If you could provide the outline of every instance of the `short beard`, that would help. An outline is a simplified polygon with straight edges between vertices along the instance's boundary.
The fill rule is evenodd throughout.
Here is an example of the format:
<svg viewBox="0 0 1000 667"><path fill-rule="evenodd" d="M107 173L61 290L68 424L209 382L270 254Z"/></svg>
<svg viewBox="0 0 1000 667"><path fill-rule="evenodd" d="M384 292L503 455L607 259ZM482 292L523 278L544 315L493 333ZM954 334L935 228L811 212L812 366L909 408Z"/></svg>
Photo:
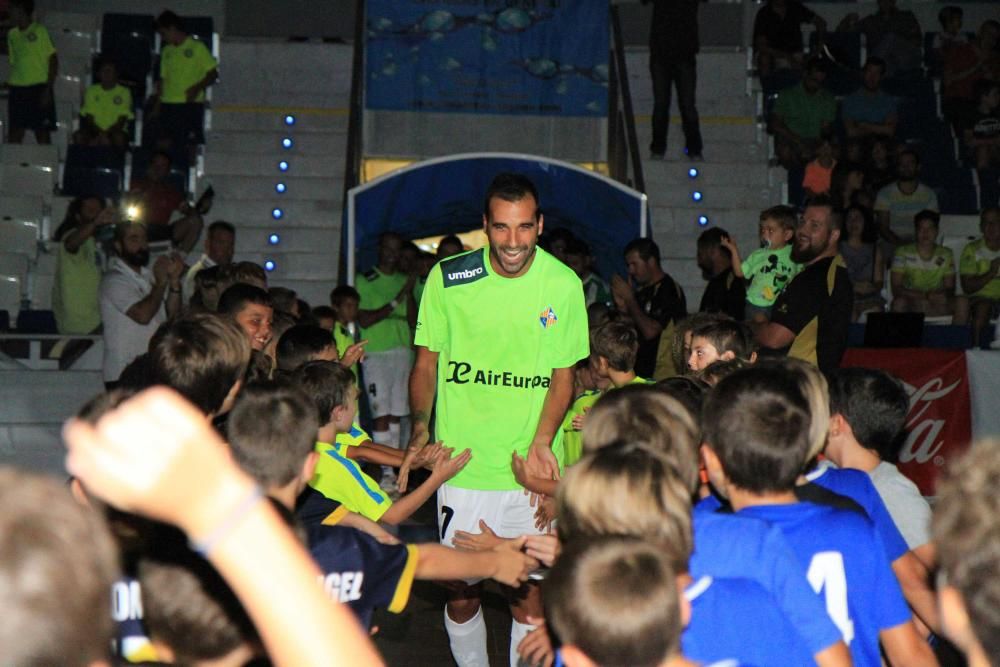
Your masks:
<svg viewBox="0 0 1000 667"><path fill-rule="evenodd" d="M148 249L146 250L141 250L134 253L124 254L122 255L122 259L131 266L145 267L148 266L150 259L150 253Z"/></svg>
<svg viewBox="0 0 1000 667"><path fill-rule="evenodd" d="M810 245L804 249L800 250L798 245L794 245L790 254L790 257L793 262L800 264L805 264L813 260L821 254L821 252Z"/></svg>

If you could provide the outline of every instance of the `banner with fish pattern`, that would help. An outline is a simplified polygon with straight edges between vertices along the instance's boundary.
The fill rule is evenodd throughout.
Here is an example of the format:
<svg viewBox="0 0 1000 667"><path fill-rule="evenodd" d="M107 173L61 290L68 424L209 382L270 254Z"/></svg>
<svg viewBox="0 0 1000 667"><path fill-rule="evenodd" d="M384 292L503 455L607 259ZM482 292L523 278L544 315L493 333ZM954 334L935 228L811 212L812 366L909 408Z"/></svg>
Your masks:
<svg viewBox="0 0 1000 667"><path fill-rule="evenodd" d="M608 1L604 0L367 0L366 107L371 110L411 111L552 116L599 117L607 116L609 37Z"/></svg>

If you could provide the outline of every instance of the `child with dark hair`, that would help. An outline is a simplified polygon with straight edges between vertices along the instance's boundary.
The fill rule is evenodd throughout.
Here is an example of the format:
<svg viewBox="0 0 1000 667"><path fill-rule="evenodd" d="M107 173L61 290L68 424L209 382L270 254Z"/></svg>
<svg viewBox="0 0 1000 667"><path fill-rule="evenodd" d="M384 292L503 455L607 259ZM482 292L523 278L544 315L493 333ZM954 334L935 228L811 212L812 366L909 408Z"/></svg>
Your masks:
<svg viewBox="0 0 1000 667"><path fill-rule="evenodd" d="M320 426L316 435L316 450L320 454L315 473L308 484L318 493L352 511L372 520L397 525L419 508L442 484L460 471L472 456L468 449L453 458L451 449L444 447L422 452L426 456L434 456L431 475L425 482L395 503L380 489L378 484L364 473L357 464L346 455L346 446L335 437L341 433L351 433L357 411L357 389L350 371L332 361L311 361L298 368L292 375L292 382L312 398L319 418Z"/></svg>
<svg viewBox="0 0 1000 667"><path fill-rule="evenodd" d="M330 292L330 303L337 316L333 329L333 335L339 355L343 359L349 358L348 351L351 346L359 342L359 327L357 323L360 300L360 296L356 289L349 285L340 285ZM358 360L351 362L350 368L356 379L359 377Z"/></svg>
<svg viewBox="0 0 1000 667"><path fill-rule="evenodd" d="M722 380L710 394L703 413L704 441L703 454L711 482L716 491L728 498L737 515L769 521L782 531L808 573L809 581L826 602L828 612L849 645L855 666L881 666L880 643L890 662L904 664L937 664L928 645L921 640L891 567L871 524L857 513L813 503L801 503L796 496L796 484L813 445L810 399L792 373L776 364L740 371Z"/></svg>
<svg viewBox="0 0 1000 667"><path fill-rule="evenodd" d="M829 439L824 454L839 467L866 471L911 550L929 570L934 567L934 549L930 542L930 526L931 508L912 481L903 476L894 464L905 436L904 429L909 408L909 398L901 382L883 371L863 368L847 368L834 371L829 378L831 419Z"/></svg>
<svg viewBox="0 0 1000 667"><path fill-rule="evenodd" d="M245 336L233 322L217 315L204 313L186 316L164 325L151 342L149 368L151 383L169 386L176 390L211 419L229 411L242 385L242 381L250 360L251 351Z"/></svg>
<svg viewBox="0 0 1000 667"><path fill-rule="evenodd" d="M792 241L795 234L797 215L795 209L789 206L779 205L761 211L759 223L760 248L752 252L746 259L741 261L739 250L732 238L727 235L722 240L722 245L731 252L734 276L748 280L746 317L754 321L767 321L770 317L770 310L778 296L790 280L803 268L791 259Z"/></svg>
<svg viewBox="0 0 1000 667"><path fill-rule="evenodd" d="M268 292L258 286L238 282L226 288L221 294L218 304L218 314L230 318L237 323L244 332L252 348L257 351L262 351L272 339L271 329L273 321L274 309L272 300Z"/></svg>
<svg viewBox="0 0 1000 667"><path fill-rule="evenodd" d="M691 350L687 368L693 371L702 371L717 361L741 360L745 363L753 363L756 359L756 352L752 334L747 325L727 318L703 325L691 331Z"/></svg>
<svg viewBox="0 0 1000 667"><path fill-rule="evenodd" d="M323 572L322 585L332 599L348 604L366 627L370 625L373 609L380 606L398 614L406 606L413 579L453 579L459 577L493 577L505 584L518 586L538 562L522 553L523 538L482 553L463 553L437 544L405 545L378 540L342 524L335 526L312 523L305 528L310 552ZM301 391L289 385L269 384L249 388L241 397L228 424L229 443L237 463L261 485L273 499L290 509L311 478L320 457L313 446L317 425L314 405Z"/></svg>

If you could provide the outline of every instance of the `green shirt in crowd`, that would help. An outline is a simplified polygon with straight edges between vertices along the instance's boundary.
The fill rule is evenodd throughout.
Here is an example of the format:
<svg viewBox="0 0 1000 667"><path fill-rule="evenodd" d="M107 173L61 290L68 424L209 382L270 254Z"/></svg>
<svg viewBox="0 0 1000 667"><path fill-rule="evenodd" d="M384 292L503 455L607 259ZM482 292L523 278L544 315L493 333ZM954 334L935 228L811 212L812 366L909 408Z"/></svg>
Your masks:
<svg viewBox="0 0 1000 667"><path fill-rule="evenodd" d="M123 116L128 119L134 118L132 107L132 96L130 90L119 83L110 89L106 89L100 84L93 84L87 88L84 97L84 103L80 110L81 116L90 116L99 130L106 130L114 125Z"/></svg>
<svg viewBox="0 0 1000 667"><path fill-rule="evenodd" d="M766 308L772 305L788 283L801 270L802 265L791 260L791 245L787 244L778 250L764 248L759 249L750 254L741 265L741 269L748 283L746 300L753 305Z"/></svg>
<svg viewBox="0 0 1000 667"><path fill-rule="evenodd" d="M33 22L24 30L14 27L9 29L7 36L10 72L8 82L12 86L30 86L48 83L50 56L56 52L46 28L37 22Z"/></svg>
<svg viewBox="0 0 1000 667"><path fill-rule="evenodd" d="M412 336L407 317L407 305L405 299L401 299L389 316L371 326L362 329L361 337L369 341L365 348L367 352L377 352L410 347ZM407 275L403 273L385 274L376 267L370 270L357 280L356 288L360 296L360 308L367 310L377 310L394 300L407 282Z"/></svg>
<svg viewBox="0 0 1000 667"><path fill-rule="evenodd" d="M893 274L901 274L903 278L903 288L926 292L943 288L945 278L950 275L954 275L955 268L952 250L944 246L936 245L930 258L925 259L920 256L914 243L896 248L891 269Z"/></svg>
<svg viewBox="0 0 1000 667"><path fill-rule="evenodd" d="M67 252L64 242L59 244L56 270L52 294L52 307L59 332L63 334L91 334L101 323L99 300L99 289L102 276L97 254L97 246L93 238L88 238L78 249L76 253Z"/></svg>
<svg viewBox="0 0 1000 667"><path fill-rule="evenodd" d="M217 68L217 62L207 47L200 41L189 35L180 45L163 45L161 56L160 73L162 80L161 102L171 104L180 104L187 103L186 92L190 87L203 80L208 73ZM194 101L202 104L205 100L205 93L202 89Z"/></svg>
<svg viewBox="0 0 1000 667"><path fill-rule="evenodd" d="M989 271L991 262L1000 255L1000 250L994 251L987 247L984 239L980 238L967 244L961 253L959 268L961 275L969 276L982 275ZM1000 300L1000 275L995 277L980 290L971 296Z"/></svg>

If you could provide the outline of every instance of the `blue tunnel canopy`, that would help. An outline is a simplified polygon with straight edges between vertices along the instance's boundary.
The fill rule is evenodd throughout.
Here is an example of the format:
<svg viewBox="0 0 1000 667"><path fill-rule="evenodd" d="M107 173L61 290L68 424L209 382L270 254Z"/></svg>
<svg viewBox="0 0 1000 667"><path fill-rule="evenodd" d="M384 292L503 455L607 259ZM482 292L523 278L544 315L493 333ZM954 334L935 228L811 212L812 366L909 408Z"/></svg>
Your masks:
<svg viewBox="0 0 1000 667"><path fill-rule="evenodd" d="M543 235L563 226L588 243L596 260L595 269L605 278L624 272L623 249L630 240L648 233L646 196L605 176L569 163L538 156L500 153L479 153L448 156L415 163L349 190L342 235L342 264L348 281L353 284L355 273L366 271L376 264L378 236L391 230L409 239L465 232L482 226L483 197L490 182L500 172L519 172L532 180L538 190L544 222Z"/></svg>

